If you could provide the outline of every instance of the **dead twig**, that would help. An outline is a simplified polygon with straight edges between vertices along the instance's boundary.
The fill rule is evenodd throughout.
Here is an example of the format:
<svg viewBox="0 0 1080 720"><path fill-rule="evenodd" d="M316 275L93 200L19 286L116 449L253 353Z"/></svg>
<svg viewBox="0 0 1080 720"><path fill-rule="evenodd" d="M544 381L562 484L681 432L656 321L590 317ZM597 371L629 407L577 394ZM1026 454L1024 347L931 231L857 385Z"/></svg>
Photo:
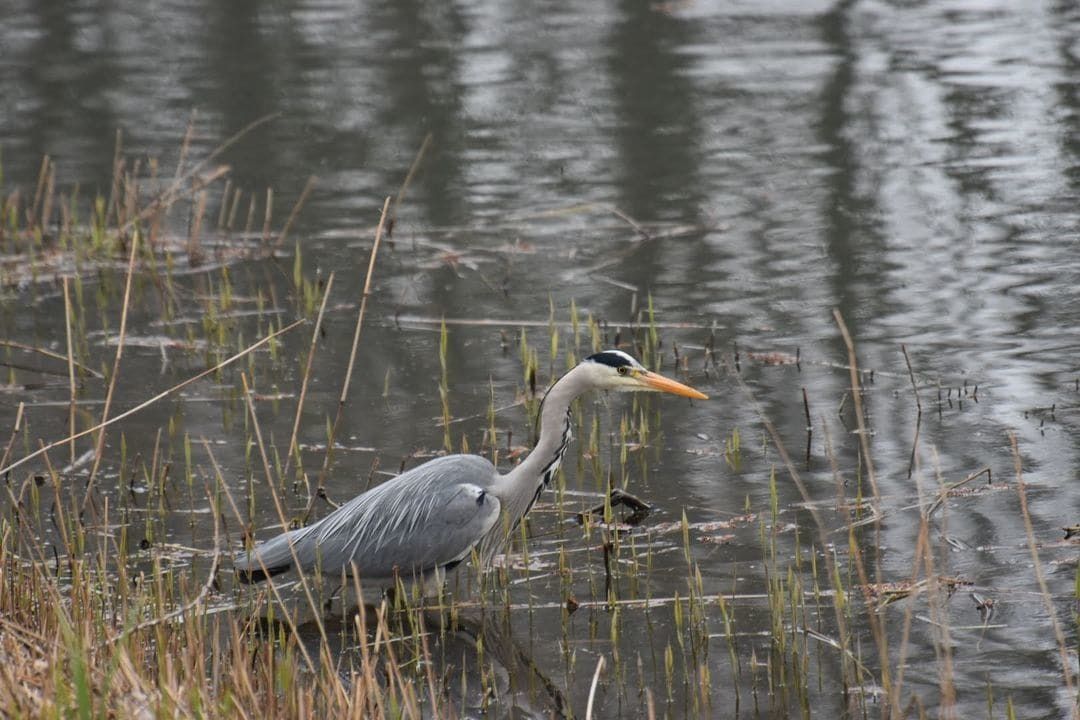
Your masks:
<svg viewBox="0 0 1080 720"><path fill-rule="evenodd" d="M397 220L399 208L418 170L423 159L433 140L433 134L429 132L425 137L397 193L394 198L392 207L386 227L386 233L388 237L391 236Z"/></svg>
<svg viewBox="0 0 1080 720"><path fill-rule="evenodd" d="M275 251L283 245L291 228L300 212L302 208L317 182L317 177L312 174L308 179L299 197L293 207L281 231L273 244L273 250Z"/></svg>
<svg viewBox="0 0 1080 720"><path fill-rule="evenodd" d="M69 356L59 354L46 349L8 340L0 340L0 347L9 347L15 349L38 354L47 357L69 363ZM105 378L102 374L76 361L71 360L70 364L82 372L95 378L100 379ZM64 277L64 282L66 291L67 281L68 277Z"/></svg>
<svg viewBox="0 0 1080 720"><path fill-rule="evenodd" d="M372 280L377 254L384 230L391 198L387 197L384 202L371 253L356 323L351 351L334 421L330 427L327 448L317 485L316 493L311 495L302 520L306 522L313 508L315 500L324 489L326 477L329 471L336 432L342 417L355 364L361 332Z"/></svg>
<svg viewBox="0 0 1080 720"><path fill-rule="evenodd" d="M285 466L282 475L282 479L288 476L294 454L299 458L297 439L300 424L316 348L328 299L330 295L335 275L332 271L328 277L319 311L317 315L301 385ZM298 459L297 467L302 473L302 468ZM307 490L310 494L310 486Z"/></svg>
<svg viewBox="0 0 1080 720"><path fill-rule="evenodd" d="M122 308L118 336L117 348L106 394L97 441L95 448L95 456L90 471L83 499L82 508L84 512L90 502L97 472L99 468L104 447L105 437L105 424L110 413L112 401L119 374L127 328L127 324L135 262L139 241L139 235L138 231L132 235Z"/></svg>

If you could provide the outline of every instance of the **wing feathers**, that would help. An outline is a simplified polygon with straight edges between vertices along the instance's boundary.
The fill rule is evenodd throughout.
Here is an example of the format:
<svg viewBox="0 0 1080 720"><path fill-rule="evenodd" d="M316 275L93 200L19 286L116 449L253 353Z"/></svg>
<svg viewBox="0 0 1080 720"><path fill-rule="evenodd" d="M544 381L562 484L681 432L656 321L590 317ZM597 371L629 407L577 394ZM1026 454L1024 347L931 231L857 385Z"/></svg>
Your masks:
<svg viewBox="0 0 1080 720"><path fill-rule="evenodd" d="M426 573L434 569L461 562L497 523L500 510L499 499L490 491L497 477L493 465L479 456L453 455L433 460L354 498L314 525L277 536L233 560L241 578L253 583L293 567L293 551L304 569L319 567L328 572L357 565L362 577L377 579Z"/></svg>

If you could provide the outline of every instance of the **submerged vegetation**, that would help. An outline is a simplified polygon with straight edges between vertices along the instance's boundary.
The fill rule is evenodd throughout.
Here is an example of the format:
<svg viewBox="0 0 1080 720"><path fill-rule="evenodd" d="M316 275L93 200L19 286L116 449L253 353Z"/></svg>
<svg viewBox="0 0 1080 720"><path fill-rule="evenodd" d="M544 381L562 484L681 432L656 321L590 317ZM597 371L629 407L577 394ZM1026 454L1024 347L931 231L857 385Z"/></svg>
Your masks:
<svg viewBox="0 0 1080 720"><path fill-rule="evenodd" d="M988 718L1018 716L1007 687L957 688L953 670L958 643L982 644L995 629L995 589L943 569L946 505L996 494L1015 496L1036 584L1024 589L1047 617L1067 704L1075 701L1073 609L1049 591L1027 505L1020 450L1013 439L1011 473L982 468L959 480L923 472L917 451L929 384L912 370L892 378L917 408L909 497L886 497L879 492L865 396L883 374L861 371L842 316L835 319L849 355L840 362L811 362L798 351L721 351L716 327L658 321L652 296L633 297L627 322L615 327L578 306L552 300L534 317L500 322L395 314L394 325L435 329L438 374L428 402L438 418L411 441L439 446L412 450L400 466L430 453L479 451L504 467L528 450L529 429L545 384L588 353L610 345L629 348L653 368L722 384L730 400L749 407L743 426L719 427L696 408L678 434L698 432L700 443L679 443L661 433L658 404L643 396L609 405L581 401L573 412L575 437L554 493L546 496L478 596L424 602L400 595L367 613L336 604L312 578L262 589L236 588L227 557L267 527L305 523L341 499L329 482L339 456L353 451L347 409L381 242L390 232L408 182L363 242L366 272L356 304L303 258L304 244L289 236L315 183L310 180L276 229L273 193L235 188L215 152L197 164L187 158L190 130L171 178L155 163L116 159L111 188L87 203L76 188L61 194L54 163L46 158L34 192L3 191L0 286L6 305L63 313L62 340L34 328L3 344L7 397L15 402L0 465L0 706L12 717L451 717L516 711L536 716L954 717L959 693L982 693ZM655 477L666 452L692 456L715 481L740 480L760 488L738 509L675 504ZM815 398L804 389L785 411L805 419L805 437L784 436L755 398L762 382L811 367L847 378L842 398ZM521 372L511 386L474 382L486 408L456 392L455 335L481 330L484 351L514 363ZM343 381L311 399L329 313L355 312ZM915 525L915 544L900 562L885 559L880 527L899 516ZM978 400L978 388L951 389L926 415ZM395 463L364 447L371 459L361 485L375 484ZM406 369L371 368L386 402ZM811 466L824 467L832 487L811 492L803 480ZM314 416L323 419L321 444L300 428ZM647 239L675 229L649 228L616 213ZM202 402L224 430L192 418ZM783 505L780 485L795 485L801 500ZM838 422L810 411L829 402L838 407ZM805 458L790 456L785 444L806 441ZM575 206L561 212L613 212L609 207ZM931 655L913 657L917 632ZM460 261L439 244L443 265ZM956 598L970 596L975 603L958 611Z"/></svg>

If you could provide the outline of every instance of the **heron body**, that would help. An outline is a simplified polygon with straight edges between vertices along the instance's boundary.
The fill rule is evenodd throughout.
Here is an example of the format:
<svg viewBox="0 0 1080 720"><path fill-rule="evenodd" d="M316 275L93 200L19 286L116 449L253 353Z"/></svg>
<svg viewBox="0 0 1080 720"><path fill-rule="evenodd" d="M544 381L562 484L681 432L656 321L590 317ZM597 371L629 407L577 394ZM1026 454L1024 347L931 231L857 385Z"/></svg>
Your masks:
<svg viewBox="0 0 1080 720"><path fill-rule="evenodd" d="M425 587L436 588L475 552L484 568L505 548L511 534L553 478L571 439L570 404L576 397L592 389L661 391L704 400L704 394L647 370L625 352L609 350L588 357L564 375L550 388L541 404L538 441L532 452L510 472L501 475L489 461L479 456L456 454L433 459L353 498L316 523L284 533L234 557L234 566L243 582L261 581L299 566L305 570L319 569L325 573L358 573L365 590L392 588L400 581L424 583Z"/></svg>

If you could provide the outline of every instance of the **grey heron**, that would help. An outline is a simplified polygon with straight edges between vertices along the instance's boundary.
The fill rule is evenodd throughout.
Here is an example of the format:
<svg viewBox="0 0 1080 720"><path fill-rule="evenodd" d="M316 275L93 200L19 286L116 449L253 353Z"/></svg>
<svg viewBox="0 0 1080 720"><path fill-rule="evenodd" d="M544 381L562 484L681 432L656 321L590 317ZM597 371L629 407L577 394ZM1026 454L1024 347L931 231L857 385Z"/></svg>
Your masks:
<svg viewBox="0 0 1080 720"><path fill-rule="evenodd" d="M570 405L573 400L589 390L658 391L704 400L708 396L690 387L646 369L630 355L618 350L606 350L587 357L553 384L541 402L538 440L532 452L507 474L500 474L489 460L476 455L456 454L433 459L351 499L314 524L281 534L234 557L234 567L243 583L258 582L299 566L304 570L320 569L330 573L357 573L365 591L395 587L398 581L419 582L424 588L438 587L475 551L483 568L506 546L512 530L520 524L554 476L571 439Z"/></svg>

